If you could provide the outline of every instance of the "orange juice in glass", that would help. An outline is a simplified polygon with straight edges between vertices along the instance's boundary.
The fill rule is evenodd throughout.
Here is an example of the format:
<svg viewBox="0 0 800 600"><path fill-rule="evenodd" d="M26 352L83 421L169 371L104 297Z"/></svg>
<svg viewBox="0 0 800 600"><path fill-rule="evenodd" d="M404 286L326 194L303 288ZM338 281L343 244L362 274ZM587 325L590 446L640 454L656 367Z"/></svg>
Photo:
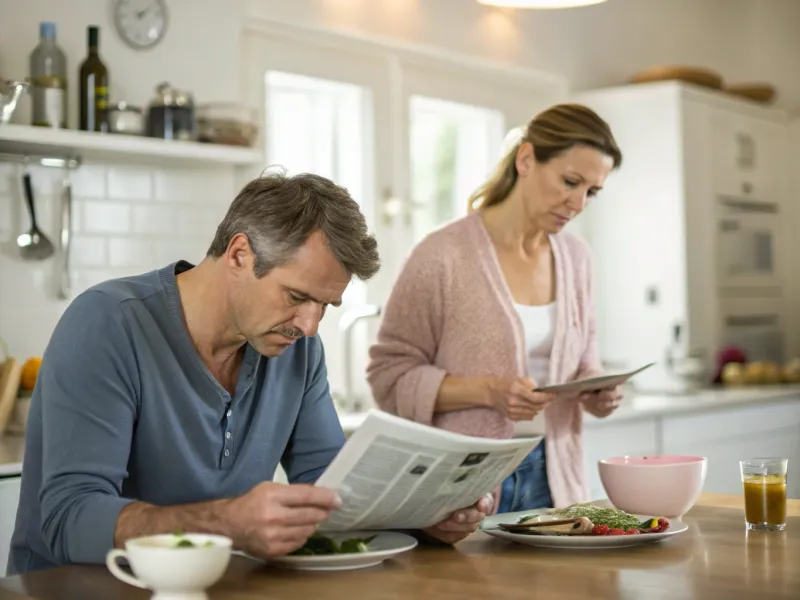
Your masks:
<svg viewBox="0 0 800 600"><path fill-rule="evenodd" d="M786 515L787 497L786 492L788 459L778 458L758 458L739 461L744 491L745 515L746 527L750 530L784 530L786 526Z"/></svg>

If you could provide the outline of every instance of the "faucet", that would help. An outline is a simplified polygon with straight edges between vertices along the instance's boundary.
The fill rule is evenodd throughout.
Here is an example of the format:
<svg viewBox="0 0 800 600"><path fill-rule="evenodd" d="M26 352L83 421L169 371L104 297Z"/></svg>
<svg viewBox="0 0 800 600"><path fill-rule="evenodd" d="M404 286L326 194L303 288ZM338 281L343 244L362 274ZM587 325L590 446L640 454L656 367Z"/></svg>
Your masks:
<svg viewBox="0 0 800 600"><path fill-rule="evenodd" d="M381 307L377 305L367 304L346 311L339 320L339 331L342 336L344 365L344 399L347 404L352 403L352 409L356 411L362 410L361 403L355 396L353 388L352 368L353 358L352 338L355 325L361 320L379 316L381 313Z"/></svg>

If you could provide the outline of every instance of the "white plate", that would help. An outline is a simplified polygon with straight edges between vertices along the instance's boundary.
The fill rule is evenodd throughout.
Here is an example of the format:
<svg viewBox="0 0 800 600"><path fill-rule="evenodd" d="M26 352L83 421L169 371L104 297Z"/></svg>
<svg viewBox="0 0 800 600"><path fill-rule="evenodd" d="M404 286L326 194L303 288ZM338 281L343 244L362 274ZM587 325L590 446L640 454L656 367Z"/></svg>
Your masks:
<svg viewBox="0 0 800 600"><path fill-rule="evenodd" d="M526 545L537 547L560 548L595 549L615 548L645 545L662 541L687 530L689 526L678 519L670 519L670 526L665 532L648 534L605 536L554 536L515 534L499 529L497 525L517 522L520 517L539 513L537 520L549 520L560 518L542 513L534 510L511 513L498 514L484 519L479 528L489 535L502 539ZM642 522L651 515L634 515Z"/></svg>
<svg viewBox="0 0 800 600"><path fill-rule="evenodd" d="M299 570L322 570L326 571L359 569L374 566L401 553L411 550L417 546L417 540L409 535L395 532L355 531L343 533L321 533L339 542L349 538L365 538L377 535L368 545L368 551L363 553L355 553L324 555L286 556L269 560L268 563Z"/></svg>

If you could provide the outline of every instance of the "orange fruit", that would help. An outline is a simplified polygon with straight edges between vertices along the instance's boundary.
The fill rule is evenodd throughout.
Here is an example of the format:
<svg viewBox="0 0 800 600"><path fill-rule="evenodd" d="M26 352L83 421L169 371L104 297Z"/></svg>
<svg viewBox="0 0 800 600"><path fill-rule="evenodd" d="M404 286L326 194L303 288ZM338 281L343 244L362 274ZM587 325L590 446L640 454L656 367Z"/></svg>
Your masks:
<svg viewBox="0 0 800 600"><path fill-rule="evenodd" d="M30 358L24 363L21 374L20 385L21 389L26 390L33 390L34 388L42 360L39 356Z"/></svg>

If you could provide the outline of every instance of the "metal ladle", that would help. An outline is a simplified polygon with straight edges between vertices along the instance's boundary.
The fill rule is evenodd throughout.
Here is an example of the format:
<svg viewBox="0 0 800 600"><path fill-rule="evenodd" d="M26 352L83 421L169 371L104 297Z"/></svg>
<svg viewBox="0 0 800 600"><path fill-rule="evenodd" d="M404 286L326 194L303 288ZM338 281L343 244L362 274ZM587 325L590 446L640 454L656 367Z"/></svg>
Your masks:
<svg viewBox="0 0 800 600"><path fill-rule="evenodd" d="M18 236L17 242L21 255L24 260L45 260L54 254L54 247L50 240L45 236L37 226L35 212L31 179L26 167L25 173L23 175L23 181L26 201L31 220L31 226L28 232Z"/></svg>

